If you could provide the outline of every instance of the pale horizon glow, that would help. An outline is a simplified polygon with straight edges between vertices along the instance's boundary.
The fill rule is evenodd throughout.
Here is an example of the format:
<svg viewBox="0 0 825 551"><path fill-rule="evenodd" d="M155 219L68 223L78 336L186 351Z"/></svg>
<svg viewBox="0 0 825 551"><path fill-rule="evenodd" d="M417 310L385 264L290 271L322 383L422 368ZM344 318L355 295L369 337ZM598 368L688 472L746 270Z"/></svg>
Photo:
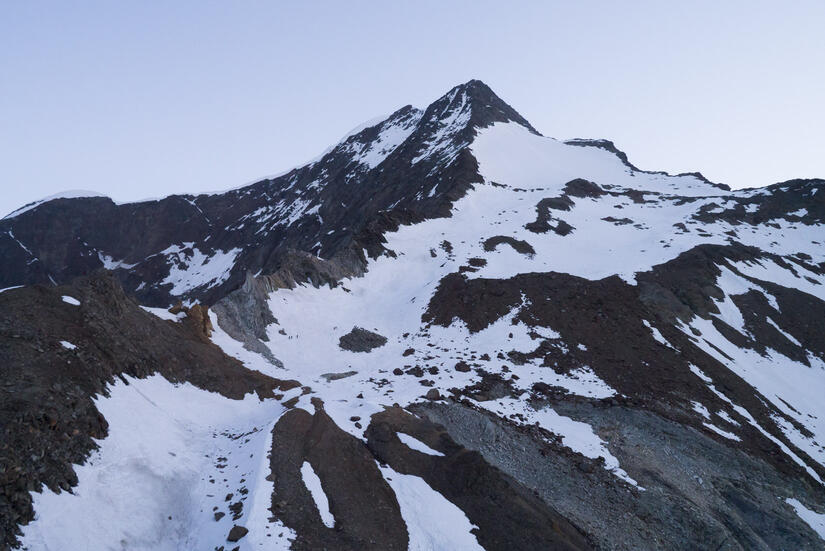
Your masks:
<svg viewBox="0 0 825 551"><path fill-rule="evenodd" d="M123 202L182 193L212 192L240 187L313 159L359 123L409 104L423 108L455 85L474 78L482 80L545 135L561 139L580 137L611 139L640 169L699 173L735 188L764 186L787 179L825 177L822 130L825 125L825 3L817 0L784 3L763 1L664 3L655 1L568 3L550 2L426 1L413 3L266 3L144 2L132 4L97 1L4 3L0 10L0 217L30 202L71 189L93 190Z"/></svg>

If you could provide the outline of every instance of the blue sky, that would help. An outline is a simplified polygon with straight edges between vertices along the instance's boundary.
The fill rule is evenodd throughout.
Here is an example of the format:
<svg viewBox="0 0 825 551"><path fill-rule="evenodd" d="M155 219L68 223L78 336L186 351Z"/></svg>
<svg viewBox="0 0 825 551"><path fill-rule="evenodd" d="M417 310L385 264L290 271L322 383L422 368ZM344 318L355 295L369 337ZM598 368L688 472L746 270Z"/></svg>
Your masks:
<svg viewBox="0 0 825 551"><path fill-rule="evenodd" d="M2 2L0 14L0 211L9 212L21 204L68 189L96 190L121 201L235 187L309 160L363 121L410 103L423 107L457 83L481 78L544 134L560 138L595 137L612 139L641 168L678 172L699 170L710 178L737 187L759 186L795 177L825 177L822 130L825 124L825 2L699 1L684 3L654 1L602 2L185 2Z"/></svg>

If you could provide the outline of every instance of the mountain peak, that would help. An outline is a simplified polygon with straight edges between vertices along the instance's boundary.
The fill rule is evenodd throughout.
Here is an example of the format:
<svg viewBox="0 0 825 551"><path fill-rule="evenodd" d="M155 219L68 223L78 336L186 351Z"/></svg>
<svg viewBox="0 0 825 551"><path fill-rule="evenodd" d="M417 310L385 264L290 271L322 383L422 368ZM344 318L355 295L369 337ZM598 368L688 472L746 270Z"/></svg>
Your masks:
<svg viewBox="0 0 825 551"><path fill-rule="evenodd" d="M421 159L430 158L439 166L445 166L455 160L461 151L475 139L478 129L486 128L496 123L514 122L524 127L534 134L539 134L530 123L499 97L485 84L478 80L472 80L454 87L427 107L421 116L415 132L410 138L410 145L414 152L411 164L417 164Z"/></svg>
<svg viewBox="0 0 825 551"><path fill-rule="evenodd" d="M439 109L456 102L467 107L470 111L469 126L475 128L485 128L497 122L514 122L525 127L534 133L539 134L531 124L513 108L503 100L486 84L482 80L472 79L454 87L430 106Z"/></svg>

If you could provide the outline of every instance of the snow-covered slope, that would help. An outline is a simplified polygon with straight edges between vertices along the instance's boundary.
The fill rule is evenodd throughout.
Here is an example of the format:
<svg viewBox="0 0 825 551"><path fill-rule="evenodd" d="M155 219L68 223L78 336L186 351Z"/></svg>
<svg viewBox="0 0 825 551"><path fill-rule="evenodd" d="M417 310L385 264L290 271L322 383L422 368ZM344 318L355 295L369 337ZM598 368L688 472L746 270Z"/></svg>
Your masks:
<svg viewBox="0 0 825 551"><path fill-rule="evenodd" d="M347 137L314 165L218 199L186 198L211 220L210 200L236 218L226 231L211 222L200 240L183 238L156 253L171 262L162 282L171 283L173 297L209 288L221 297L210 314L213 344L262 375L303 384L267 399L235 400L155 377L119 381L94 401L109 423L109 434L79 468L74 492L34 494L35 519L23 529L22 543L30 549L96 548L489 549L825 549L820 519L825 512L825 323L825 181L791 181L760 189L733 191L693 174L675 176L638 170L607 141L563 141L541 136L519 115L475 80L450 92L423 111L409 107ZM147 260L100 251L131 288L158 284L136 277ZM277 245L232 241L230 236L273 232L284 227ZM262 273L244 280L229 276L241 268ZM300 252L272 256L286 243ZM108 510L103 529L93 511ZM191 320L193 310L166 323Z"/></svg>

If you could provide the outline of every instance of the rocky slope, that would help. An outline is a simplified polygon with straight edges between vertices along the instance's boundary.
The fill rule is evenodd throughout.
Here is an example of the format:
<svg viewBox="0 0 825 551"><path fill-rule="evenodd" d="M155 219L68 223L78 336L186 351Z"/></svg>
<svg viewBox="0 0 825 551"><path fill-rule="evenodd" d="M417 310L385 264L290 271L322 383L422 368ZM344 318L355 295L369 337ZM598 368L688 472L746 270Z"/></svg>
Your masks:
<svg viewBox="0 0 825 551"><path fill-rule="evenodd" d="M25 207L0 221L0 286L25 285L0 293L3 429L8 436L2 454L4 542L30 549L100 548L165 549L824 549L825 539L825 181L796 180L758 189L732 191L697 174L670 175L639 170L610 141L546 139L482 83L473 81L455 88L423 111L407 106L376 125L354 131L315 162L273 179L222 194L174 197L120 206L105 198L57 199ZM114 275L85 275L102 267Z"/></svg>

